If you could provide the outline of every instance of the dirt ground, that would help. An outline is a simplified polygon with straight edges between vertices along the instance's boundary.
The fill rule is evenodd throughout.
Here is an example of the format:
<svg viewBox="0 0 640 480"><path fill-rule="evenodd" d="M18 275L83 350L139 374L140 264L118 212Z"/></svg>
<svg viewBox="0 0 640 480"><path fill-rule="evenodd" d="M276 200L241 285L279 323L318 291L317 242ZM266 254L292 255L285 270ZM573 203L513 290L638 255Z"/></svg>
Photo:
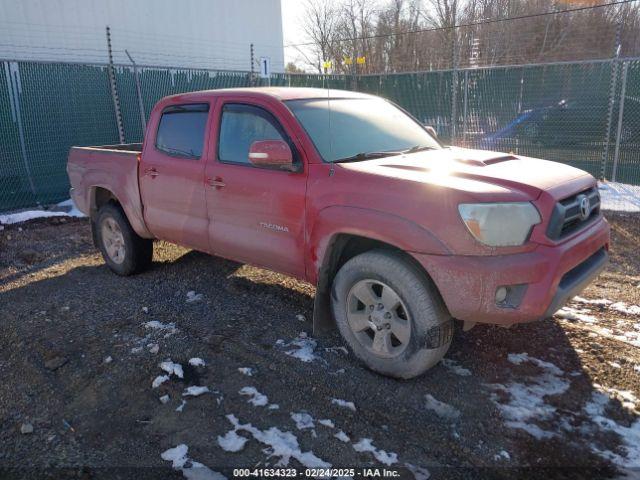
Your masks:
<svg viewBox="0 0 640 480"><path fill-rule="evenodd" d="M555 318L507 329L482 325L467 332L457 331L446 361L414 381L395 381L368 371L347 350L337 334L311 339L313 287L284 276L216 258L165 243L156 244L152 269L142 274L124 279L111 273L92 246L88 220L57 218L4 227L0 235L0 478L196 478L195 473L214 475L193 461L233 479L233 468L260 468L331 464L334 468L386 466L407 478L638 478L640 462L640 313L631 306L640 304L640 216L609 216L613 230L611 265L583 295ZM154 379L165 374L158 364L169 359L183 367L183 379L175 373L154 389ZM175 462L181 471L160 455L181 444L188 446L188 461ZM188 386L206 386L210 391L196 397L183 395ZM189 365L190 358L203 358L205 366Z"/></svg>

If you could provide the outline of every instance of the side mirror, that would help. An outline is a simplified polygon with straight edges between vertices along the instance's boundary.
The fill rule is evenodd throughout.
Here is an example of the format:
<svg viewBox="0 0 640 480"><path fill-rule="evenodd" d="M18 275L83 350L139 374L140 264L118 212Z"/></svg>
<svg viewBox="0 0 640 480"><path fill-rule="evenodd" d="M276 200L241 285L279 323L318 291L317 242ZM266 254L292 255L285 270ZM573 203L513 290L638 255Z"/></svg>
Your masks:
<svg viewBox="0 0 640 480"><path fill-rule="evenodd" d="M424 125L425 130L433 137L436 139L438 138L438 135L434 127L433 127L429 125Z"/></svg>
<svg viewBox="0 0 640 480"><path fill-rule="evenodd" d="M263 140L261 141L256 141L251 144L248 156L251 164L258 167L274 168L282 170L294 171L295 169L293 162L293 158L291 150L288 144L281 140Z"/></svg>

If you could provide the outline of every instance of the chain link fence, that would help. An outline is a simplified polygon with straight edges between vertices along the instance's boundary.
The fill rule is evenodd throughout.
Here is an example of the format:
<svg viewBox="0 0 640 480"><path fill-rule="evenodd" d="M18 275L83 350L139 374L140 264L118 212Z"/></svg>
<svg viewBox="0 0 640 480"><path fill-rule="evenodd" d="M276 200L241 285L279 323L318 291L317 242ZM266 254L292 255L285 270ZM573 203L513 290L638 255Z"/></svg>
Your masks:
<svg viewBox="0 0 640 480"><path fill-rule="evenodd" d="M640 59L613 59L603 61L488 67L395 74L349 76L342 75L276 74L269 80L253 78L250 73L183 68L114 66L115 84L125 142L140 142L143 136L143 123L155 103L164 96L189 91L260 85L353 89L386 97L404 107L422 122L433 126L445 142L456 145L509 152L567 163L614 182L609 186L612 208L640 211ZM118 119L106 64L88 64L3 61L0 72L0 211L53 203L67 198L69 185L65 169L68 150L72 145L96 145L119 143Z"/></svg>

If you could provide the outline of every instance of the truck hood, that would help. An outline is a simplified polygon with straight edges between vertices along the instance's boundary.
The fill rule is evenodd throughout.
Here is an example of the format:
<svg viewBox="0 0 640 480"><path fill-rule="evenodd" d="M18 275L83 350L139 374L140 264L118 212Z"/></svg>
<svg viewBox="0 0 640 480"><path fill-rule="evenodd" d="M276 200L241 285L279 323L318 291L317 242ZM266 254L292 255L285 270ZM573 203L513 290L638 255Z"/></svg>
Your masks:
<svg viewBox="0 0 640 480"><path fill-rule="evenodd" d="M559 185L571 184L572 180L582 178L582 182L591 175L581 170L564 164L516 155L487 151L451 147L360 162L340 164L346 169L405 180L444 186L472 193L504 193L516 191L535 198L544 190L552 190Z"/></svg>

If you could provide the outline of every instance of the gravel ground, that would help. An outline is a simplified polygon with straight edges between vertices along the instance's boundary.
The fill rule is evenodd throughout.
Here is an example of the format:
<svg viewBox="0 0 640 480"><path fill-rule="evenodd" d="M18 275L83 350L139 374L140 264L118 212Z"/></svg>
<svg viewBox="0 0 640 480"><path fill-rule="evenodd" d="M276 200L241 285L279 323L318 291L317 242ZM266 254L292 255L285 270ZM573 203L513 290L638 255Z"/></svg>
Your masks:
<svg viewBox="0 0 640 480"><path fill-rule="evenodd" d="M233 467L264 468L286 464L298 468L323 461L337 467L389 466L405 478L591 478L636 478L640 464L640 315L630 305L640 305L639 217L610 216L613 229L612 261L606 272L575 302L553 319L508 329L486 326L457 332L446 361L416 380L398 382L370 372L346 351L338 334L313 339L300 332L310 332L314 287L271 272L226 261L162 242L156 244L153 268L140 275L123 279L109 272L92 246L87 220L54 218L5 227L0 233L0 467L1 478L179 478L205 472L185 462L182 473L160 454L180 444L188 445L188 458L232 477ZM155 389L153 380L165 373L158 364L169 359L183 367L183 379L174 373ZM188 386L207 386L210 392L197 397L182 397ZM204 359L204 367L188 364L193 357ZM352 409L332 399L353 402ZM615 304L587 302L609 299ZM235 418L240 425L233 434Z"/></svg>

